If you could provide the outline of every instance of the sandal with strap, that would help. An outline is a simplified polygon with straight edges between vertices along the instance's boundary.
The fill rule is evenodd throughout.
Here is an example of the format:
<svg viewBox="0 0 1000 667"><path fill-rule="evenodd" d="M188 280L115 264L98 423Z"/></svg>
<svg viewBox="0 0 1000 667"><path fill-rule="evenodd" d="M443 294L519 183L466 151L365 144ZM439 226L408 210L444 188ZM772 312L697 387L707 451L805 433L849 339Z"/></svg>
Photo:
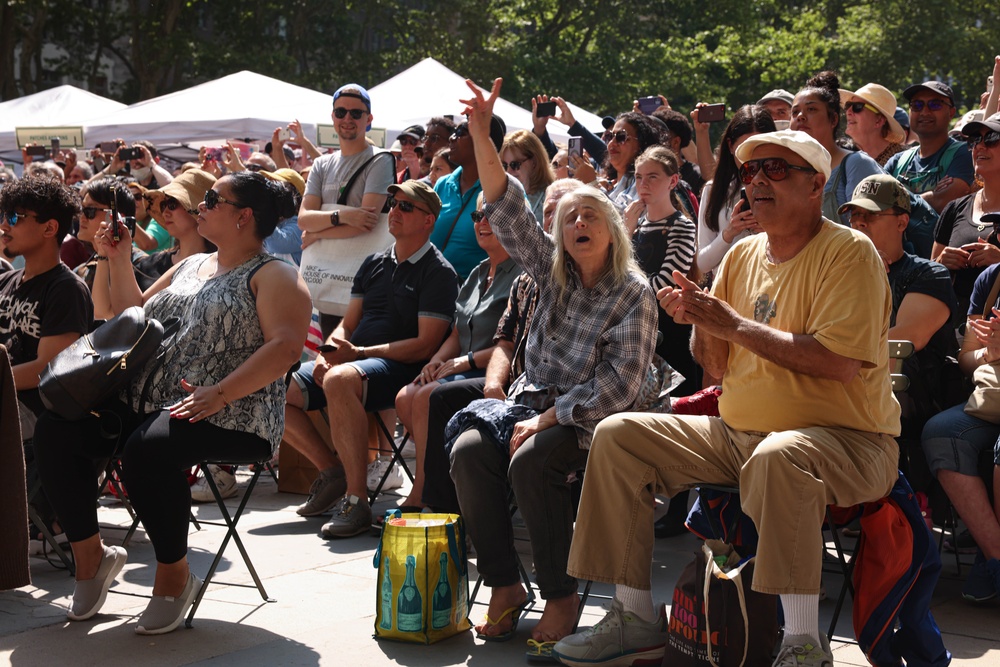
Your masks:
<svg viewBox="0 0 1000 667"><path fill-rule="evenodd" d="M502 621L510 615L512 623L508 631L495 635L488 635L477 632L477 638L481 639L488 642L504 642L510 640L514 635L518 626L522 612L528 606L529 602L526 598L520 605L506 609L496 620L491 619L488 614L484 615L487 627L492 628L498 626Z"/></svg>
<svg viewBox="0 0 1000 667"><path fill-rule="evenodd" d="M533 639L528 639L527 642L526 658L530 661L549 662L557 663L558 661L552 654L553 649L557 642L555 641L540 641Z"/></svg>

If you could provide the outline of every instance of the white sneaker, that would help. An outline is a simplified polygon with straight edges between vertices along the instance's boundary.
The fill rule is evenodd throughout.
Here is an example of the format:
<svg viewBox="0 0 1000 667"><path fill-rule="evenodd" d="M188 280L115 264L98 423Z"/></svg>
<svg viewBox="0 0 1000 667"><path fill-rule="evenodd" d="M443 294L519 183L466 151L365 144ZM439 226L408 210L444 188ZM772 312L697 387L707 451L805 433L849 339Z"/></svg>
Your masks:
<svg viewBox="0 0 1000 667"><path fill-rule="evenodd" d="M407 437L406 442L401 444L402 436L396 439L397 448L401 446L401 456L405 459L416 459L416 449L415 442L412 437Z"/></svg>
<svg viewBox="0 0 1000 667"><path fill-rule="evenodd" d="M225 499L237 495L238 490L235 475L227 471L216 465L209 465L208 468L219 490L221 497ZM211 502L215 500L207 481L204 477L200 477L195 484L191 485L191 494L193 502Z"/></svg>
<svg viewBox="0 0 1000 667"><path fill-rule="evenodd" d="M368 464L367 473L367 486L370 491L374 492L386 471L390 463L391 459L381 457ZM381 488L382 491L386 491L396 489L401 487L403 483L403 476L398 465L393 465Z"/></svg>

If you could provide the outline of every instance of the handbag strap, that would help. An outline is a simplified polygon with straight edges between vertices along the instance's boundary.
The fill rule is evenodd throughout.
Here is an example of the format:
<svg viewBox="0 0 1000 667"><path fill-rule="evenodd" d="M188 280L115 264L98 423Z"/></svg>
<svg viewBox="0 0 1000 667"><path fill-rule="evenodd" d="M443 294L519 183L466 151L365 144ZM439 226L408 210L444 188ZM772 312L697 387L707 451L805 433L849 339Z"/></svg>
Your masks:
<svg viewBox="0 0 1000 667"><path fill-rule="evenodd" d="M464 535L461 541L461 555L456 534L456 528L457 522L447 523L445 527L452 560L461 577L467 576L467 567L468 569L467 557L459 557L466 556Z"/></svg>
<svg viewBox="0 0 1000 667"><path fill-rule="evenodd" d="M337 204L342 205L346 205L346 200L351 189L362 172L372 163L378 158L383 155L391 155L391 153L376 153L362 164L352 175L338 197ZM387 212L388 199L383 207L382 213Z"/></svg>
<svg viewBox="0 0 1000 667"><path fill-rule="evenodd" d="M709 610L710 598L710 585L714 575L713 571L716 567L712 552L708 547L703 545L703 549L706 557L706 570L704 580L703 598L705 611L707 657L712 667L719 667L712 656L712 633L710 625L711 614ZM726 577L719 577L733 583L736 588L744 625L743 655L740 663L741 667L745 667L750 639L750 631L747 607L742 579L742 571L746 562L727 573L720 571Z"/></svg>
<svg viewBox="0 0 1000 667"><path fill-rule="evenodd" d="M996 302L998 295L1000 295L1000 271L997 271L991 290L985 302L984 307L983 316L985 319L989 319L991 315L991 311Z"/></svg>
<svg viewBox="0 0 1000 667"><path fill-rule="evenodd" d="M446 248L458 221L460 220L466 208L470 202L474 201L476 197L470 196L466 201L465 199L456 217L452 222L447 234L439 250L443 253ZM470 187L469 193L470 195L473 191Z"/></svg>

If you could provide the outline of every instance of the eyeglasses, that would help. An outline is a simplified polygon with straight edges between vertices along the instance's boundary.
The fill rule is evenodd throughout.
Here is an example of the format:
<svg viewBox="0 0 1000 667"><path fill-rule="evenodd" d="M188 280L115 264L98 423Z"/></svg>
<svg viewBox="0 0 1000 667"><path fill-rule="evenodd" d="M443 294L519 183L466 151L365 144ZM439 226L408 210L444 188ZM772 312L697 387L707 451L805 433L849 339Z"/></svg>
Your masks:
<svg viewBox="0 0 1000 667"><path fill-rule="evenodd" d="M159 208L161 213L167 210L174 211L180 208L193 216L197 216L197 211L188 210L182 208L182 204L176 198L168 197L160 201ZM207 204L206 202L206 207L209 208Z"/></svg>
<svg viewBox="0 0 1000 667"><path fill-rule="evenodd" d="M5 221L10 227L14 227L22 219L29 216L34 217L38 221L37 214L31 213L19 214L13 211L6 212L3 212L0 220Z"/></svg>
<svg viewBox="0 0 1000 667"><path fill-rule="evenodd" d="M744 162L739 169L740 179L745 185L749 185L757 174L762 169L765 176L768 180L777 182L786 179L789 169L812 173L817 173L814 168L789 164L787 160L780 158L765 158Z"/></svg>
<svg viewBox="0 0 1000 667"><path fill-rule="evenodd" d="M967 138L967 141L970 148L974 148L981 143L985 148L995 148L1000 142L1000 132L995 131L992 131L977 135L973 135Z"/></svg>
<svg viewBox="0 0 1000 667"><path fill-rule="evenodd" d="M338 119L344 119L349 113L353 120L359 120L366 114L366 110L358 109L348 109L343 107L334 108L334 116Z"/></svg>
<svg viewBox="0 0 1000 667"><path fill-rule="evenodd" d="M455 129L450 137L450 140L456 140L468 135L469 133L468 126L465 124L459 126Z"/></svg>
<svg viewBox="0 0 1000 667"><path fill-rule="evenodd" d="M474 223L480 223L486 219L486 214L480 210L475 211L471 212L471 217Z"/></svg>
<svg viewBox="0 0 1000 667"><path fill-rule="evenodd" d="M612 140L619 144L623 144L632 139L625 130L620 130L616 132L606 132L603 136L605 143L610 143Z"/></svg>
<svg viewBox="0 0 1000 667"><path fill-rule="evenodd" d="M388 204L390 209L396 208L398 206L403 213L411 213L416 209L431 215L430 211L417 206L411 202L403 200L399 200L391 196L388 200Z"/></svg>
<svg viewBox="0 0 1000 667"><path fill-rule="evenodd" d="M247 207L231 200L226 199L220 196L218 192L210 188L205 194L204 198L204 202L206 209L211 210L215 209L219 203L226 203L238 208L247 208Z"/></svg>
<svg viewBox="0 0 1000 667"><path fill-rule="evenodd" d="M82 210L83 215L88 219L93 219L97 217L98 213L103 213L107 211L112 210L107 208L89 207L83 207Z"/></svg>
<svg viewBox="0 0 1000 667"><path fill-rule="evenodd" d="M252 164L246 164L244 168L248 171L256 173L262 171L263 169L262 165Z"/></svg>
<svg viewBox="0 0 1000 667"><path fill-rule="evenodd" d="M927 109L933 112L941 111L943 109L952 107L953 105L947 102L937 99L932 99L925 102L924 100L911 100L909 105L911 111L922 112L926 106Z"/></svg>
<svg viewBox="0 0 1000 667"><path fill-rule="evenodd" d="M883 217L893 217L897 215L894 211L889 211L877 213L855 209L850 212L849 216L851 224L858 223L868 225L875 221L876 218Z"/></svg>
<svg viewBox="0 0 1000 667"><path fill-rule="evenodd" d="M522 160L516 160L509 163L501 161L502 166L505 171L510 170L508 171L519 172L524 163L534 158L530 156Z"/></svg>
<svg viewBox="0 0 1000 667"><path fill-rule="evenodd" d="M860 114L863 109L868 109L877 114L881 114L881 112L875 107L867 102L849 102L844 105L844 111L851 111L856 114Z"/></svg>
<svg viewBox="0 0 1000 667"><path fill-rule="evenodd" d="M419 141L418 140L408 136L404 137L400 137L399 140L400 144L406 146L414 146L418 145Z"/></svg>

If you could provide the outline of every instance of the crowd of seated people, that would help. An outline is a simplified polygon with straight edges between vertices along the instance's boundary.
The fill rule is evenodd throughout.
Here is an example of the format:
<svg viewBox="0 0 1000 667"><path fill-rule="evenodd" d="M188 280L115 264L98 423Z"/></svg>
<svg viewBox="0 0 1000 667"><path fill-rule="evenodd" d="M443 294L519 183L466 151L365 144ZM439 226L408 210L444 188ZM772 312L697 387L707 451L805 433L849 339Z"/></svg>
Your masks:
<svg viewBox="0 0 1000 667"><path fill-rule="evenodd" d="M755 522L783 501L757 482L779 452L826 442L867 481L848 493L826 469L811 469L810 499L869 501L887 495L886 476L903 469L916 491L932 498L933 521L943 524L953 509L969 531L952 535L949 548L977 551L962 595L978 602L1000 595L1000 425L964 413L969 382L952 381L1000 358L1000 303L986 301L1000 270L1000 117L996 89L982 98L983 114L948 134L957 112L952 88L934 79L907 86L901 110L892 91L875 82L844 90L835 72L823 70L794 94L778 89L737 108L719 128L717 146L697 104L689 119L662 99L649 115L637 104L593 129L579 124L563 97L532 98L532 128L510 131L492 109L499 90L472 89L463 120L441 115L399 133L397 156L365 139L375 117L367 90L351 83L334 92L331 117L341 148L326 152L311 143L296 120L275 131L265 150L246 157L231 143L171 172L155 146L139 139L83 160L68 150L0 174L0 341L11 355L27 452L43 482L39 514L77 556L77 588L68 617L79 621L95 615L127 556L122 548L103 545L87 495L93 488L91 460L108 455L97 424L67 425L46 412L37 397L38 374L48 361L97 323L134 304L161 318L185 308L204 309L206 320L181 332L174 357L152 380L153 394L142 409L133 390L106 407L123 422L125 484L157 552L154 598L136 630L160 634L176 627L199 582L187 569L184 525L191 502L213 498L206 483L189 472L208 449L249 448L264 458L280 442L301 452L319 471L299 515L324 518L322 536L349 539L373 524L368 492L399 487L403 478L389 456L369 455L368 412L399 426L416 444L415 480L401 507L459 512L465 517L491 599L477 635L490 642L513 637L525 596L512 547L508 497L516 499L531 540L538 586L548 605L529 642L529 651L578 664L609 664L645 641L646 659L662 651L663 616L651 603L642 554L588 558L603 525L614 519L605 502L648 502L627 521L643 525L637 551L682 530L694 479L670 467L683 442L744 447L735 459L695 471L745 488L742 500ZM817 623L811 559L791 581L780 580L780 533L762 534L760 589L780 595L789 630L776 666L803 655L833 664ZM335 313L313 303L296 271L304 248L321 240L360 238L385 225L385 246L356 261L349 301ZM598 628L574 635L577 575L616 584L616 603ZM723 388L718 418L667 416L669 401L718 384ZM912 341L916 353L903 366L912 384L896 401L888 388L886 340ZM763 395L801 393L801 423L747 407ZM809 302L803 291L833 266L844 279L816 290L837 295L853 284L852 304ZM574 536L573 482L595 457L602 465L587 472L582 501L592 524ZM829 392L845 403L841 423L821 420L809 392ZM282 381L303 350L311 309L323 338L311 360ZM549 118L565 124L583 147L577 154L548 134ZM238 493L232 469L211 467L224 498ZM210 313L236 307L239 344ZM195 342L217 340L223 367L202 358ZM622 497L619 465L646 481ZM328 410L328 435L306 413ZM853 429L865 437L824 437L835 429ZM129 224L117 245L109 237L120 220ZM877 449L877 471L857 462ZM796 428L809 432L801 439L772 437ZM654 531L652 507L669 503ZM742 456L745 477L727 476ZM651 448L636 455L626 436ZM844 326L870 315L870 326Z"/></svg>

